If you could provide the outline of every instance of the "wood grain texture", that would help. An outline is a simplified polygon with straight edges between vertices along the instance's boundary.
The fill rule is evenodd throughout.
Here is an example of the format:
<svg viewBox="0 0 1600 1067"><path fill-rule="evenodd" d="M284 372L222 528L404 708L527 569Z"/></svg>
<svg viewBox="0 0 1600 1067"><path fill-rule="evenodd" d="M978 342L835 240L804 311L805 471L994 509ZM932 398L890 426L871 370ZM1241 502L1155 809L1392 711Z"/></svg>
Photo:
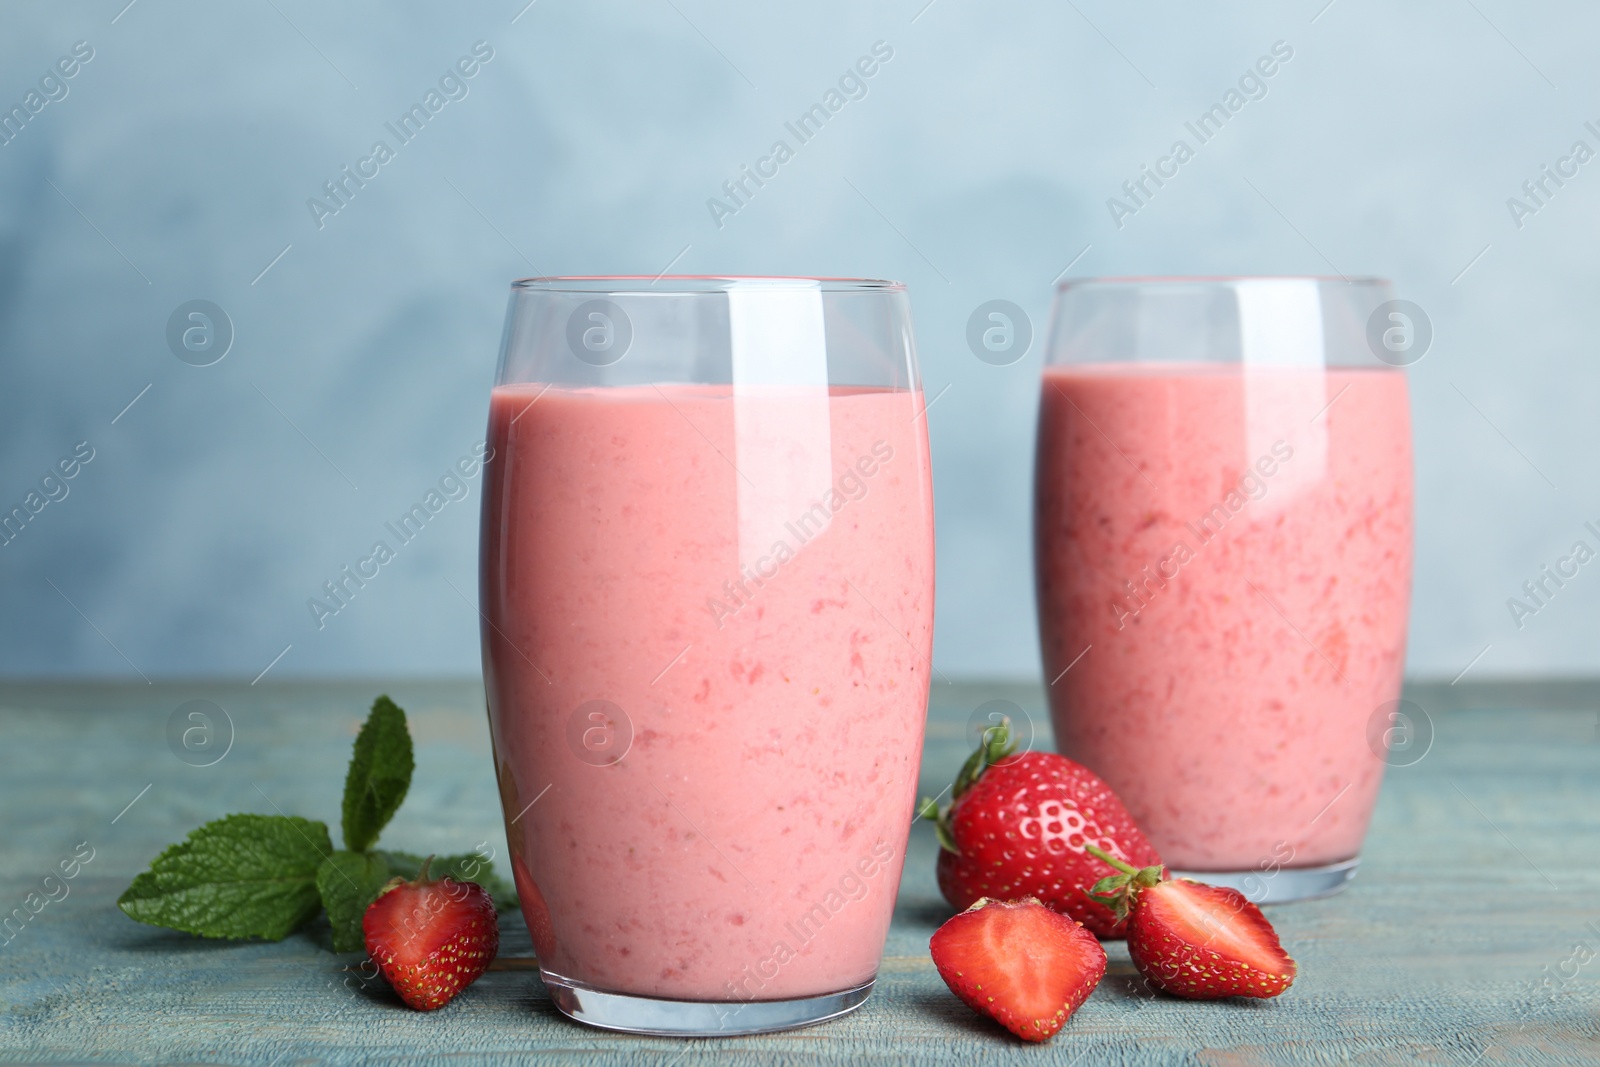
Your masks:
<svg viewBox="0 0 1600 1067"><path fill-rule="evenodd" d="M1196 1004L1143 995L1121 944L1113 945L1107 979L1060 1035L1045 1048L1024 1047L966 1010L941 984L926 954L929 935L948 914L934 886L932 830L916 828L878 990L862 1011L824 1026L765 1037L688 1041L626 1037L589 1030L558 1017L530 967L531 946L520 916L504 917L503 958L465 997L438 1014L410 1013L391 996L345 989L343 959L324 950L325 931L303 932L278 945L210 943L132 923L113 906L116 896L162 847L205 820L233 811L284 812L337 822L344 763L377 684L0 685L0 915L16 907L85 840L95 858L0 950L0 1062L184 1062L246 1064L401 1062L644 1064L857 1062L1116 1064L1528 1064L1600 1062L1600 957L1580 965L1579 945L1600 953L1600 684L1417 686L1409 694L1429 712L1437 737L1422 762L1389 771L1358 881L1343 896L1269 910L1303 977L1278 1001ZM504 854L479 686L444 682L389 687L410 715L417 744L416 784L383 843L415 852L464 850L484 840ZM965 755L967 717L983 700L1007 698L1025 709L1049 744L1042 691L1030 687L961 685L936 688L923 770L924 790L937 793ZM167 718L182 701L215 700L233 719L234 746L216 766L189 767L167 748Z"/></svg>

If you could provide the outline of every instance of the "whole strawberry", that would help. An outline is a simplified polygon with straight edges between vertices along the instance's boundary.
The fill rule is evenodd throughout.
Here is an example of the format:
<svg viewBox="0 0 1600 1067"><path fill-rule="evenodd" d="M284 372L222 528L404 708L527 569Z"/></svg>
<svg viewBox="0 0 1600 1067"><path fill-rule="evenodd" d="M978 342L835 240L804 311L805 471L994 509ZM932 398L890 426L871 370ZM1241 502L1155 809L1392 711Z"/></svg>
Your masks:
<svg viewBox="0 0 1600 1067"><path fill-rule="evenodd" d="M991 1018L1025 1041L1044 1042L1054 1035L1090 995L1104 976L1108 958L1097 940L1079 924L1029 898L1009 903L982 899L941 926L931 939L930 952L935 966L950 989L972 1009Z"/></svg>
<svg viewBox="0 0 1600 1067"><path fill-rule="evenodd" d="M1154 986L1173 995L1191 999L1217 999L1227 997L1272 998L1284 992L1294 982L1298 967L1282 948L1278 935L1258 907L1237 890L1184 879L1166 879L1159 867L1136 868L1108 855L1101 856L1121 873L1107 877L1093 891L1117 913L1130 915L1127 935L1130 957L1141 974Z"/></svg>
<svg viewBox="0 0 1600 1067"><path fill-rule="evenodd" d="M935 822L942 848L937 865L938 884L949 904L962 911L983 897L1007 900L1030 896L1079 922L1101 938L1123 938L1127 922L1089 894L1092 887L1113 870L1085 850L1090 844L1140 867L1162 862L1113 791L1090 770L1062 755L1038 752L1016 753L1007 722L986 730L983 740L961 770L952 789L952 802L940 810L933 801L923 801L921 815Z"/></svg>
<svg viewBox="0 0 1600 1067"><path fill-rule="evenodd" d="M450 878L429 879L429 858L414 881L392 880L366 910L362 921L367 953L404 1002L417 1010L428 1011L444 1006L485 971L498 951L498 927L495 907L489 894L479 885Z"/></svg>

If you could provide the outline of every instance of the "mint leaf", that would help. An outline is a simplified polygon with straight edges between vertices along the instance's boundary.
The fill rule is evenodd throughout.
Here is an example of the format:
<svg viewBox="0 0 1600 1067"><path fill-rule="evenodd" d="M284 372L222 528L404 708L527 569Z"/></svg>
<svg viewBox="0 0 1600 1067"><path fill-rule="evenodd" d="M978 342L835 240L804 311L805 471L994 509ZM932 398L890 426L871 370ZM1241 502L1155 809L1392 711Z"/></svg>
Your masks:
<svg viewBox="0 0 1600 1067"><path fill-rule="evenodd" d="M140 874L118 900L118 906L132 918L145 923L214 938L258 938L279 941L315 916L321 906L315 880L318 867L333 850L326 824L294 817L240 814L209 822L190 833L184 842L170 846Z"/></svg>
<svg viewBox="0 0 1600 1067"><path fill-rule="evenodd" d="M514 888L503 879L495 874L492 862L474 853L452 856L434 856L430 869L430 877L436 878L448 875L458 881L477 883L489 893L498 911L514 909L518 903ZM400 876L409 880L417 877L425 857L405 852L378 850L374 854L383 857L389 868L391 877Z"/></svg>
<svg viewBox="0 0 1600 1067"><path fill-rule="evenodd" d="M365 942L362 921L367 908L391 877L388 865L380 854L339 851L325 859L316 873L316 886L331 925L333 950L337 952L352 952L364 950Z"/></svg>
<svg viewBox="0 0 1600 1067"><path fill-rule="evenodd" d="M346 849L358 852L367 851L406 796L414 768L413 748L403 711L385 695L377 698L366 721L356 739L346 779L342 808L342 831Z"/></svg>

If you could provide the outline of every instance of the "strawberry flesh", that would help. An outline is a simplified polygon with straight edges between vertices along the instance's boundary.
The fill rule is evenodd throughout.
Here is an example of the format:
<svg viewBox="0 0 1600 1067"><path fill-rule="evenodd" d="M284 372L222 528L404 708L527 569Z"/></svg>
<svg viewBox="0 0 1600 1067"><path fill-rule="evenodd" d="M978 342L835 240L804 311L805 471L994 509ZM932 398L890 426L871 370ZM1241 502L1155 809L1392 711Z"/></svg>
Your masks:
<svg viewBox="0 0 1600 1067"><path fill-rule="evenodd" d="M477 884L448 878L428 879L426 866L412 883L395 879L368 908L362 920L367 952L399 996L411 1007L424 1012L442 1007L484 972L498 951L498 920L491 896Z"/></svg>
<svg viewBox="0 0 1600 1067"><path fill-rule="evenodd" d="M929 947L936 967L949 988L972 1009L991 1018L1023 1040L1040 1043L1052 1037L1098 985L1106 970L1106 956L1097 939L1080 924L1030 898L1009 903L984 899L947 921L933 936Z"/></svg>
<svg viewBox="0 0 1600 1067"><path fill-rule="evenodd" d="M1292 984L1298 969L1284 950L1275 931L1258 907L1237 890L1180 879L1168 880L1137 890L1128 929L1129 954L1138 969L1153 985L1173 995L1193 999L1214 999L1233 996L1263 998L1278 996Z"/></svg>

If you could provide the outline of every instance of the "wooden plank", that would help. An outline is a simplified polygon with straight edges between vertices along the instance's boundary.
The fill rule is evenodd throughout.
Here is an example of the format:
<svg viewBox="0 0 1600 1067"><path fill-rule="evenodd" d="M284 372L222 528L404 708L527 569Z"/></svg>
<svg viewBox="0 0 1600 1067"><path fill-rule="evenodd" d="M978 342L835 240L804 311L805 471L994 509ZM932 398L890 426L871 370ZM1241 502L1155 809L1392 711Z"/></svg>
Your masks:
<svg viewBox="0 0 1600 1067"><path fill-rule="evenodd" d="M683 1042L605 1034L560 1019L525 962L532 952L521 918L507 917L502 963L450 1009L426 1016L342 987L340 962L306 932L277 945L220 945L137 925L114 909L115 897L159 849L201 822L229 811L286 811L335 821L348 744L378 686L360 682L259 685L7 685L0 688L0 906L14 908L82 841L95 851L64 899L49 904L0 950L0 1061L189 1061L264 1065L445 1058L484 1063L690 1064L732 1055L752 1064L838 1062L1164 1064L1600 1063L1600 962L1577 963L1575 946L1600 950L1600 684L1569 681L1551 685L1417 686L1411 694L1434 719L1435 747L1418 765L1390 770L1359 879L1339 898L1274 908L1271 913L1303 974L1289 995L1268 1003L1194 1004L1142 995L1122 945L1112 945L1109 977L1056 1041L1027 1049L968 1012L943 988L927 957L927 937L948 914L931 877L936 847L927 826L916 829L878 990L864 1010L829 1025L767 1037ZM411 713L419 763L413 793L384 840L417 851L453 851L487 840L503 852L479 686L467 682L393 685L389 691ZM975 706L994 697L1020 704L1048 743L1042 692L1034 687L961 685L937 688L922 775L927 792L938 792L965 753L964 725ZM191 767L170 752L165 731L172 710L187 699L215 700L234 723L233 749L215 766Z"/></svg>

